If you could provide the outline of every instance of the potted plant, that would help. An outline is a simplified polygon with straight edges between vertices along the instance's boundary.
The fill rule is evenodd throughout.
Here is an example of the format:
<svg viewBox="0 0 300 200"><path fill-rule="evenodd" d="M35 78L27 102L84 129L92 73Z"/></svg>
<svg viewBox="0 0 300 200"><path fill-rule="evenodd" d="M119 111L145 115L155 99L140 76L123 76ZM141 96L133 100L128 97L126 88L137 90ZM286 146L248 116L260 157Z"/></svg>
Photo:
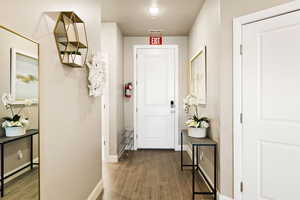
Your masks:
<svg viewBox="0 0 300 200"><path fill-rule="evenodd" d="M29 120L23 116L21 116L21 113L24 108L24 107L29 106L33 103L32 102L31 100L25 100L25 103L19 106L21 106L21 107L17 113L15 114L13 106L11 102L12 102L12 100L11 96L7 94L3 94L2 99L2 103L4 104L5 108L10 110L11 114L11 117L6 117L2 118L5 120L2 124L2 128L6 129L5 130L5 135L8 137L12 137L24 135L26 132L26 128L29 124Z"/></svg>
<svg viewBox="0 0 300 200"><path fill-rule="evenodd" d="M191 94L184 99L184 108L186 113L190 113L192 109L194 109L194 113L193 115L185 124L188 128L188 135L191 137L199 138L203 138L207 137L207 129L209 128L210 124L209 119L206 117L199 117L198 112L198 106L200 105L200 101L199 100L195 95Z"/></svg>
<svg viewBox="0 0 300 200"><path fill-rule="evenodd" d="M185 124L188 128L188 134L190 137L199 138L206 138L207 136L207 128L209 128L209 119L205 117L199 118L196 114L191 118L193 119L189 119Z"/></svg>

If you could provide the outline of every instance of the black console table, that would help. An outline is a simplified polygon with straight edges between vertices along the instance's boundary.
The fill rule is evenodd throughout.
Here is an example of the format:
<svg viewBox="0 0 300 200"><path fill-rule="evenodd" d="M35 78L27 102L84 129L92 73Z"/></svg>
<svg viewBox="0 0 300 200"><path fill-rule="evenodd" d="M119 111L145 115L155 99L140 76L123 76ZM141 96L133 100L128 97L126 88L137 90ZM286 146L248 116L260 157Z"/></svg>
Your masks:
<svg viewBox="0 0 300 200"><path fill-rule="evenodd" d="M39 133L38 130L37 130L31 129L33 130L27 130L25 134L21 136L11 137L0 137L1 153L1 197L5 196L4 195L4 180L27 168L30 167L32 170L34 165L38 165L38 163L34 163L33 160L33 136L38 134ZM29 164L14 172L4 177L4 169L5 165L4 152L6 144L14 142L26 138L30 138L30 149L31 147L30 154L30 162Z"/></svg>
<svg viewBox="0 0 300 200"><path fill-rule="evenodd" d="M189 136L188 135L187 130L182 130L181 133L181 169L182 171L184 167L192 167L192 184L193 200L195 199L195 195L212 195L214 196L214 200L217 200L217 143L214 141L210 139L206 138L200 139L202 138L193 138ZM206 147L213 148L214 150L214 186L212 186L205 174L199 166L199 153L198 148L200 147ZM195 191L195 175L197 171L199 171L211 191L209 192L199 192ZM188 165L183 163L183 147L184 141L188 144L190 144L192 148L192 164ZM196 161L195 163L195 159L196 157Z"/></svg>

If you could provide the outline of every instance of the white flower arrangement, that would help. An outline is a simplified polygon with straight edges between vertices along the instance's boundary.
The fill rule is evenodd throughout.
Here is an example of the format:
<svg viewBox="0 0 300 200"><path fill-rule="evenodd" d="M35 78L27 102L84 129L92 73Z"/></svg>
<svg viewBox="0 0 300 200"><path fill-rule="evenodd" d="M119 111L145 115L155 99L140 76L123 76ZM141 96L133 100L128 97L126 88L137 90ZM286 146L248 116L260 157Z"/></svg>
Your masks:
<svg viewBox="0 0 300 200"><path fill-rule="evenodd" d="M200 105L200 101L195 95L191 94L190 94L184 98L184 104L191 106L196 105L196 106Z"/></svg>
<svg viewBox="0 0 300 200"><path fill-rule="evenodd" d="M194 111L197 116L198 116L198 106L201 104L199 98L198 98L194 95L193 94L189 94L189 95L185 97L183 101L184 103L184 109L186 113L190 113L192 109L193 107L194 109Z"/></svg>
<svg viewBox="0 0 300 200"><path fill-rule="evenodd" d="M210 124L208 118L204 117L202 118L198 118L195 114L192 119L190 119L186 122L185 123L186 126L190 128L209 128L210 126Z"/></svg>
<svg viewBox="0 0 300 200"><path fill-rule="evenodd" d="M185 122L185 125L190 128L208 128L210 127L210 123L208 118L204 117L200 118L198 114L198 106L201 104L199 99L194 95L193 94L189 94L184 100L184 108L186 113L190 113L192 107L193 109L194 107L194 114L192 118Z"/></svg>
<svg viewBox="0 0 300 200"><path fill-rule="evenodd" d="M29 122L29 120L22 118L17 121L11 121L7 120L2 123L2 128L16 127L20 127L24 128L28 126Z"/></svg>
<svg viewBox="0 0 300 200"><path fill-rule="evenodd" d="M13 103L12 97L8 94L4 93L2 96L2 102L6 109L9 109L11 112L12 117L6 117L2 119L6 120L2 123L2 128L16 127L20 127L24 128L28 126L29 125L29 121L28 118L22 117L20 114L25 107L30 106L33 104L33 101L28 99L25 100L23 105L15 115L15 113L14 111L12 101Z"/></svg>
<svg viewBox="0 0 300 200"><path fill-rule="evenodd" d="M2 102L6 109L9 109L11 104L13 100L11 96L9 94L5 93L2 95Z"/></svg>

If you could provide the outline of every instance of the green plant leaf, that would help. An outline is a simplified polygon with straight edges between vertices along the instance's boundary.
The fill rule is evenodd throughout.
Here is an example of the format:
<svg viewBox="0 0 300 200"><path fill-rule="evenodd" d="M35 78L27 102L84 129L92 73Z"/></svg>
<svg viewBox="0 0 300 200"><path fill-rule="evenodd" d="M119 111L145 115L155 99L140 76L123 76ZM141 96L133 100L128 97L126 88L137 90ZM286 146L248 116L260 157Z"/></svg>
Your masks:
<svg viewBox="0 0 300 200"><path fill-rule="evenodd" d="M204 117L200 119L200 121L204 121L208 123L209 123L209 119L206 117Z"/></svg>
<svg viewBox="0 0 300 200"><path fill-rule="evenodd" d="M15 122L20 120L21 116L17 115L14 115L13 119L11 120Z"/></svg>
<svg viewBox="0 0 300 200"><path fill-rule="evenodd" d="M194 121L198 122L199 120L197 116L195 115L194 114L193 119Z"/></svg>
<svg viewBox="0 0 300 200"><path fill-rule="evenodd" d="M10 117L4 117L3 119L7 121L12 121L14 120Z"/></svg>

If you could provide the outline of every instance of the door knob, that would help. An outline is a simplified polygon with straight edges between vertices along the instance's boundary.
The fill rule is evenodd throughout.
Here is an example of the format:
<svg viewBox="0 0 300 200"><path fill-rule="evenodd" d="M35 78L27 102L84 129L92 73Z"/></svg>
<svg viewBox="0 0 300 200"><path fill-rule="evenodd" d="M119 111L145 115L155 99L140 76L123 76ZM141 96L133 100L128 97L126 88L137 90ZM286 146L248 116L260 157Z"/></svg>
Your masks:
<svg viewBox="0 0 300 200"><path fill-rule="evenodd" d="M171 100L170 103L171 108L174 108L175 106L174 100Z"/></svg>

